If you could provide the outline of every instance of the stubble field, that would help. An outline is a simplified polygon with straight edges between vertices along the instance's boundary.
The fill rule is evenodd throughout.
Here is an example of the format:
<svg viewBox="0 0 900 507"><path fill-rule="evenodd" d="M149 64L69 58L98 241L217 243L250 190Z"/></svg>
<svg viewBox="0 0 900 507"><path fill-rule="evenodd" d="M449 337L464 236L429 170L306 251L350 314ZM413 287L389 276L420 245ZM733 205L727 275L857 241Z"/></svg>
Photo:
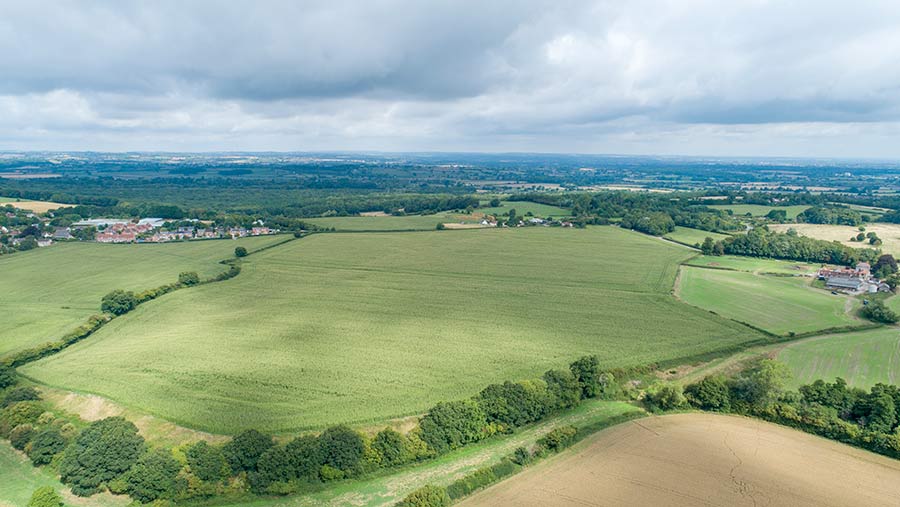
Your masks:
<svg viewBox="0 0 900 507"><path fill-rule="evenodd" d="M896 506L900 490L900 465L897 461L792 429L753 419L711 414L679 414L638 420L602 431L569 451L525 471L458 504L462 507L509 505L528 507L587 505L655 505L678 506L715 505L750 506L766 505L805 506Z"/></svg>
<svg viewBox="0 0 900 507"><path fill-rule="evenodd" d="M596 227L580 230L546 228L444 232L316 235L250 256L241 275L232 280L170 294L110 323L88 340L21 370L48 385L97 394L193 428L227 434L247 428L283 432L338 423L374 422L420 412L438 401L471 396L490 382L534 376L584 354L598 354L605 367L632 366L718 351L765 340L764 336L745 327L676 301L670 294L678 263L693 254L689 249L614 227Z"/></svg>

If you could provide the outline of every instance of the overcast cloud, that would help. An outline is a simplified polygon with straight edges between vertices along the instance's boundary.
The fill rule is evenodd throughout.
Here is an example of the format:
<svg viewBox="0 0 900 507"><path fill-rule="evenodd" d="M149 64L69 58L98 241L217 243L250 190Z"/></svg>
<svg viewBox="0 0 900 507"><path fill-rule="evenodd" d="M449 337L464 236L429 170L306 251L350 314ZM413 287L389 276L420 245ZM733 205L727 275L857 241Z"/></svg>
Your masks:
<svg viewBox="0 0 900 507"><path fill-rule="evenodd" d="M830 156L900 158L900 7L895 0L807 0L472 1L329 0L325 1L96 1L48 2L0 1L0 149L137 150L240 150L527 151L666 154Z"/></svg>

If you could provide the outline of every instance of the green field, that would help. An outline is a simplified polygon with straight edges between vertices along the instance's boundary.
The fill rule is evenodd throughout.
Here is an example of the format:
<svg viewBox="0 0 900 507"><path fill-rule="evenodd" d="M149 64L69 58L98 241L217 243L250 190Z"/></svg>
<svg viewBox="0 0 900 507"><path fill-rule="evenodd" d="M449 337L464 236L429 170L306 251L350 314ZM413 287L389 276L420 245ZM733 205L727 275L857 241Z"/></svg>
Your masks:
<svg viewBox="0 0 900 507"><path fill-rule="evenodd" d="M0 507L26 507L30 498L35 489L45 486L50 486L57 490L64 498L71 497L66 488L50 472L33 467L30 461L23 455L16 452L6 441L0 441ZM72 505L80 507L121 507L130 503L130 499L126 497L114 497L108 494L93 496L89 498L78 498L71 502L67 501L66 505Z"/></svg>
<svg viewBox="0 0 900 507"><path fill-rule="evenodd" d="M702 244L706 237L710 237L714 240L722 240L728 237L728 235L684 227L676 226L674 231L663 236L673 241L687 245L693 246Z"/></svg>
<svg viewBox="0 0 900 507"><path fill-rule="evenodd" d="M802 212L812 206L806 205L782 206L771 206L751 204L731 204L729 205L708 205L709 208L725 210L731 210L735 216L741 216L749 213L753 216L764 216L772 210L785 210L787 214L787 219L794 219Z"/></svg>
<svg viewBox="0 0 900 507"><path fill-rule="evenodd" d="M303 221L322 227L333 228L342 231L401 231L434 230L438 223L478 223L484 215L507 215L513 208L519 216L523 216L530 212L536 217L563 217L570 216L570 212L562 208L531 202L511 202L503 201L500 207L477 208L472 215L454 212L443 212L430 215L384 216L354 216L310 218Z"/></svg>
<svg viewBox="0 0 900 507"><path fill-rule="evenodd" d="M879 382L893 384L900 382L900 329L889 327L863 332L824 336L798 342L785 347L777 358L786 363L795 374L791 384L795 387L820 379L831 381L836 377L842 377L852 386L867 388Z"/></svg>
<svg viewBox="0 0 900 507"><path fill-rule="evenodd" d="M148 303L63 352L19 369L42 383L72 390L95 393L187 426L226 434L247 428L284 432L342 422L371 422L420 412L438 401L470 396L492 381L532 377L587 353L599 354L605 366L630 366L706 353L764 339L760 333L679 302L669 295L679 263L692 253L682 247L612 226L582 229L543 228L374 234L317 234L249 257L241 275L229 281L177 292Z"/></svg>
<svg viewBox="0 0 900 507"><path fill-rule="evenodd" d="M679 288L679 295L686 303L715 312L725 317L750 324L776 334L802 333L863 323L847 314L847 310L855 308L857 302L845 296L838 296L807 286L808 279L796 277L783 277L756 275L751 273L684 266L681 273Z"/></svg>
<svg viewBox="0 0 900 507"><path fill-rule="evenodd" d="M320 227L331 228L342 231L401 231L434 230L438 223L442 223L461 220L464 215L452 213L439 213L431 215L385 216L362 216L328 217L304 219L304 221ZM468 221L474 222L474 218Z"/></svg>
<svg viewBox="0 0 900 507"><path fill-rule="evenodd" d="M266 236L235 240L215 240L165 244L111 245L92 243L64 243L45 248L0 257L0 316L0 357L11 352L57 339L82 323L90 316L99 312L100 298L113 289L142 290L177 281L178 273L184 271L196 271L205 278L226 270L218 261L232 256L236 245L243 245L251 250L283 240L285 236Z"/></svg>
<svg viewBox="0 0 900 507"><path fill-rule="evenodd" d="M817 264L812 264L796 261L787 261L772 259L736 256L704 256L700 255L687 261L687 265L693 266L741 271L753 273L772 273L797 275L814 274L821 266Z"/></svg>

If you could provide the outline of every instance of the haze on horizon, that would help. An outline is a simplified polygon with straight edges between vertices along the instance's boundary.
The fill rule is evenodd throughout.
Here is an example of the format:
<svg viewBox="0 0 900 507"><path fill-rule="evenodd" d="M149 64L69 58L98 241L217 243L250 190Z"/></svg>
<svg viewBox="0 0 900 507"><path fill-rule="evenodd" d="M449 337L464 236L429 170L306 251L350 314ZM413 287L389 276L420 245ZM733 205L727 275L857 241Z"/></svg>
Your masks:
<svg viewBox="0 0 900 507"><path fill-rule="evenodd" d="M5 2L0 8L0 150L279 151L348 150L406 151L547 152L869 158L900 158L900 11L892 0L862 0L851 5L835 0L780 2L764 0L664 0L559 2L538 0L454 1L198 1L98 2Z"/></svg>

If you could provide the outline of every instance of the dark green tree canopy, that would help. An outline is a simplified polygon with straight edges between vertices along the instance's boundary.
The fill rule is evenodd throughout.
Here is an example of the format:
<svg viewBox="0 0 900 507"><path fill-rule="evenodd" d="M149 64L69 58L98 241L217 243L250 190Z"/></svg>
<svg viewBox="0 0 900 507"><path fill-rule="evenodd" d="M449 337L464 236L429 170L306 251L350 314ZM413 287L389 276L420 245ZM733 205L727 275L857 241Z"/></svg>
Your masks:
<svg viewBox="0 0 900 507"><path fill-rule="evenodd" d="M263 434L256 430L246 430L236 436L224 446L223 451L232 471L237 472L242 470L247 471L251 471L256 469L259 458L269 449L274 446L274 442L271 436Z"/></svg>
<svg viewBox="0 0 900 507"><path fill-rule="evenodd" d="M97 492L101 486L127 471L133 466L144 451L144 441L134 424L121 417L112 417L91 423L66 450L60 466L60 474L63 482L70 485L76 495L86 496Z"/></svg>
<svg viewBox="0 0 900 507"><path fill-rule="evenodd" d="M101 311L118 315L124 314L132 310L138 305L138 301L134 293L130 291L118 290L114 290L103 297L101 301Z"/></svg>

